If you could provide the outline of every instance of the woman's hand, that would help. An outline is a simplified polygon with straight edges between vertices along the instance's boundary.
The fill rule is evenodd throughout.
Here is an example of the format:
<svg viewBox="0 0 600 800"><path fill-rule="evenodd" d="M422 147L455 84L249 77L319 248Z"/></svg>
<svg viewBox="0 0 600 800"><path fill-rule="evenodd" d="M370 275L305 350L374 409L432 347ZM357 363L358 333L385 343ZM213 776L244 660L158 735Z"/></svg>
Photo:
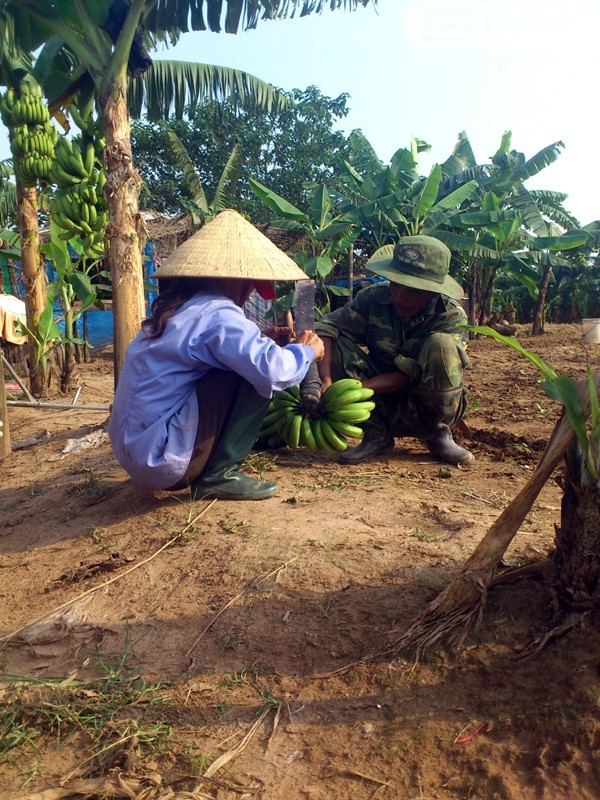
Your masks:
<svg viewBox="0 0 600 800"><path fill-rule="evenodd" d="M279 346L284 346L293 340L294 333L293 328L286 326L273 326L262 331L262 335L274 340Z"/></svg>
<svg viewBox="0 0 600 800"><path fill-rule="evenodd" d="M309 330L305 330L296 338L296 343L306 345L312 348L315 353L315 361L318 362L323 359L325 351L323 340L315 333Z"/></svg>

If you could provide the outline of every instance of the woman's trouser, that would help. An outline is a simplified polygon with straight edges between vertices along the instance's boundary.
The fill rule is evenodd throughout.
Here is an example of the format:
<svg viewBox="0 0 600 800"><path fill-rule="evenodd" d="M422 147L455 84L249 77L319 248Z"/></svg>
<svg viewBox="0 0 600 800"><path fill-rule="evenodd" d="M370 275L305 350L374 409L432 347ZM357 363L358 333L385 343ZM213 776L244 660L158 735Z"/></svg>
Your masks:
<svg viewBox="0 0 600 800"><path fill-rule="evenodd" d="M199 409L198 427L190 461L184 477L169 489L174 490L185 488L201 475L234 469L242 463L255 441L270 400L260 396L251 384L233 371L213 369L199 380L196 387Z"/></svg>

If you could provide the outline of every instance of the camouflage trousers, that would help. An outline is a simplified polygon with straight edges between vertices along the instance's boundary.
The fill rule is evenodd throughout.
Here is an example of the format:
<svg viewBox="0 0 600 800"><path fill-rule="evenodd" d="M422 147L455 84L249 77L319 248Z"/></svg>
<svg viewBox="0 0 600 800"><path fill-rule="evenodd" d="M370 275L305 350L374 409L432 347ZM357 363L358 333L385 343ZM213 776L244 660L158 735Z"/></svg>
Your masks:
<svg viewBox="0 0 600 800"><path fill-rule="evenodd" d="M437 425L443 423L452 426L462 418L467 408L466 390L463 386L463 372L468 363L468 358L461 343L450 333L435 333L414 342L402 362L412 382L407 390L374 396L376 407L368 423L370 427L384 428L396 437L410 436L423 437ZM337 339L332 341L332 356L331 373L334 381L344 377L369 378L395 369L381 369L376 360L363 348L341 334Z"/></svg>

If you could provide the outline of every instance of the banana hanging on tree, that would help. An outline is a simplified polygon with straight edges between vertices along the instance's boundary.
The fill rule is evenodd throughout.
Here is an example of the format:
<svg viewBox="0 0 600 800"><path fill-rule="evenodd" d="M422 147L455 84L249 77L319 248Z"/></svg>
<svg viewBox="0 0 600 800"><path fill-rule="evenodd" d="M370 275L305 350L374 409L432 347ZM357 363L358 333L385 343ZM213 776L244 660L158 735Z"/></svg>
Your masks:
<svg viewBox="0 0 600 800"><path fill-rule="evenodd" d="M103 145L99 146L86 130L70 140L62 136L56 147L56 158L51 174L57 186L55 199L56 209L53 218L57 225L63 229L64 235L60 233L61 238L68 240L78 237L87 255L94 258L100 258L104 252L104 233L107 220L107 211L103 195L103 189L106 179L100 160L103 153ZM93 133L94 125L90 127Z"/></svg>
<svg viewBox="0 0 600 800"><path fill-rule="evenodd" d="M32 188L39 182L44 183L48 181L54 157L54 147L57 137L57 131L51 123L49 113L38 86L31 86L26 82L21 84L17 93L14 88L9 88L0 98L0 117L11 133L10 142L15 174L19 182L26 188Z"/></svg>

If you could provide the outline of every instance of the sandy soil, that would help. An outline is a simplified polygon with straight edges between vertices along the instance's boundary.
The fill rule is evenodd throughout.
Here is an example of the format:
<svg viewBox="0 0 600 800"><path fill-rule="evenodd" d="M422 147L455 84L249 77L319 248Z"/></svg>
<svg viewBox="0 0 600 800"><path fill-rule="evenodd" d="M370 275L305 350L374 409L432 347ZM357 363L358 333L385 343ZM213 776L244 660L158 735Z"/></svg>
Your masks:
<svg viewBox="0 0 600 800"><path fill-rule="evenodd" d="M0 466L0 632L14 634L1 650L0 708L8 737L7 714L35 689L42 704L49 701L43 682L52 677L68 678L72 685L104 675L116 653L136 680L162 684L163 704L123 705L119 714L169 725L173 735L165 748L130 738L126 760L116 745L99 766L94 743L82 733L34 739L4 753L0 769L1 798L120 797L175 798L195 788L197 797L278 800L397 798L404 800L594 800L600 797L600 631L593 617L528 661L517 658L523 647L552 624L552 595L543 577L525 579L491 590L482 624L460 653L433 652L416 664L407 653L393 659L378 656L451 580L498 515L531 474L560 412L537 385L535 368L513 352L485 338L472 342L467 376L471 407L467 417L477 462L467 468L442 470L416 439L397 440L394 454L358 466L337 465L334 457L287 450L252 455L248 468L279 482L279 496L261 503L191 503L186 493L145 495L134 487L97 431L107 413L9 408L10 429L16 446L37 435L43 443L18 449ZM504 567L530 563L551 553L562 491L554 478L546 485L505 556ZM572 377L585 374L579 326L550 326L544 336L531 340L522 327L520 341ZM112 361L109 353L80 368L83 388L78 403L109 405L112 394ZM202 781L199 773L241 742L242 746L222 769ZM101 443L80 451L66 445L94 430ZM103 795L93 782L101 775L112 775L113 792ZM71 704L94 694L89 688L71 693ZM75 791L80 777L89 780L87 796ZM14 675L36 679L16 687ZM116 792L117 774L130 793ZM41 715L27 724L44 731Z"/></svg>

